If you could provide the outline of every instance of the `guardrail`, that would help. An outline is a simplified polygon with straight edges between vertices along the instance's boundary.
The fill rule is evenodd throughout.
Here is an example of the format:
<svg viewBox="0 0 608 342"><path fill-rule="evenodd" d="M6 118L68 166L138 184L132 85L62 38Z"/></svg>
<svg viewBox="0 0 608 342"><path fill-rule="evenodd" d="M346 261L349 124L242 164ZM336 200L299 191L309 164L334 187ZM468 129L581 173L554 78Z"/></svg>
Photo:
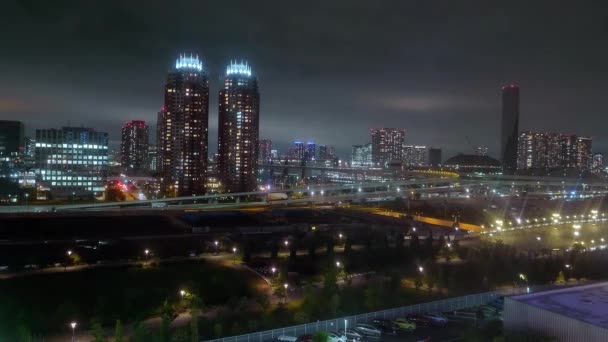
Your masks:
<svg viewBox="0 0 608 342"><path fill-rule="evenodd" d="M497 297L505 295L502 291L489 292L447 299L384 310L316 322L300 325L258 332L242 335L209 340L206 342L261 342L274 341L278 336L287 335L296 337L305 334L312 334L319 331L339 331L348 328L354 328L356 324L369 322L376 318L393 319L406 316L411 314L428 313L438 313L459 310L486 304ZM508 292L520 292L514 289Z"/></svg>

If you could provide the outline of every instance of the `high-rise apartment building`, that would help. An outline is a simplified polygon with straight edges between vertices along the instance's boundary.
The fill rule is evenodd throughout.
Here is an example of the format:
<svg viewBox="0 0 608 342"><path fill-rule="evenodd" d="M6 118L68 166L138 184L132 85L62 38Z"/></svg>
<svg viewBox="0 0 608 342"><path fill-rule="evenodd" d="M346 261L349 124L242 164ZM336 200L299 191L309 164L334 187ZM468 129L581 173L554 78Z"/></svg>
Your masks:
<svg viewBox="0 0 608 342"><path fill-rule="evenodd" d="M328 145L319 145L319 147L318 160L325 161L330 160L334 160L336 157L335 150L334 146Z"/></svg>
<svg viewBox="0 0 608 342"><path fill-rule="evenodd" d="M524 131L519 134L517 170L542 169L575 168L581 170L587 170L591 167L592 161L592 156L591 152L592 144L592 139L587 137L578 137L574 135L567 135L556 133L536 132Z"/></svg>
<svg viewBox="0 0 608 342"><path fill-rule="evenodd" d="M300 161L304 159L306 154L306 148L303 142L299 141L295 141L293 147L289 148L288 153L288 158L292 160L295 160Z"/></svg>
<svg viewBox="0 0 608 342"><path fill-rule="evenodd" d="M362 145L352 145L351 164L352 167L369 167L373 165L372 152L372 143Z"/></svg>
<svg viewBox="0 0 608 342"><path fill-rule="evenodd" d="M428 150L426 146L405 145L404 148L404 152L403 161L405 165L412 166L428 166Z"/></svg>
<svg viewBox="0 0 608 342"><path fill-rule="evenodd" d="M384 166L385 163L394 160L403 160L404 153L405 129L385 128L381 128L377 129L371 129L370 134L371 132L372 155L373 163L378 166Z"/></svg>
<svg viewBox="0 0 608 342"><path fill-rule="evenodd" d="M209 92L208 77L198 56L179 55L174 67L168 74L165 86L164 105L158 115L157 129L158 171L161 178L161 194L167 196L180 196L199 195L205 193L206 175L207 169Z"/></svg>
<svg viewBox="0 0 608 342"><path fill-rule="evenodd" d="M502 98L502 109L501 132L501 160L503 168L503 172L507 174L513 174L517 168L518 149L519 119L519 113L520 91L519 86L512 84L501 86Z"/></svg>
<svg viewBox="0 0 608 342"><path fill-rule="evenodd" d="M106 180L106 168L108 164L108 133L98 132L91 128L71 127L64 127L60 129L36 129L35 155L37 178L38 183L49 188L52 195L57 198L80 197L91 197L104 191Z"/></svg>
<svg viewBox="0 0 608 342"><path fill-rule="evenodd" d="M272 160L273 159L272 154L272 141L268 139L261 139L259 143L259 160L262 162L268 162Z"/></svg>
<svg viewBox="0 0 608 342"><path fill-rule="evenodd" d="M245 192L257 190L257 173L259 141L259 95L257 79L253 74L250 66L246 63L231 62L228 66L224 78L224 86L219 95L218 154L219 152L218 167L219 179L225 192Z"/></svg>
<svg viewBox="0 0 608 342"><path fill-rule="evenodd" d="M157 171L158 161L158 153L157 146L155 145L149 145L148 149L147 164L147 170L151 172L155 172Z"/></svg>
<svg viewBox="0 0 608 342"><path fill-rule="evenodd" d="M592 172L595 173L599 173L604 172L604 167L603 154L601 153L596 153L593 155L592 168Z"/></svg>
<svg viewBox="0 0 608 342"><path fill-rule="evenodd" d="M313 142L308 142L306 148L306 160L309 161L315 161L316 159L316 144Z"/></svg>
<svg viewBox="0 0 608 342"><path fill-rule="evenodd" d="M12 182L18 182L19 178L19 168L26 156L25 152L25 143L24 126L22 122L14 121L0 120L0 178L7 179Z"/></svg>
<svg viewBox="0 0 608 342"><path fill-rule="evenodd" d="M127 123L122 127L121 148L121 165L124 170L138 173L148 170L148 165L149 135L149 131L148 127L144 121L136 120Z"/></svg>

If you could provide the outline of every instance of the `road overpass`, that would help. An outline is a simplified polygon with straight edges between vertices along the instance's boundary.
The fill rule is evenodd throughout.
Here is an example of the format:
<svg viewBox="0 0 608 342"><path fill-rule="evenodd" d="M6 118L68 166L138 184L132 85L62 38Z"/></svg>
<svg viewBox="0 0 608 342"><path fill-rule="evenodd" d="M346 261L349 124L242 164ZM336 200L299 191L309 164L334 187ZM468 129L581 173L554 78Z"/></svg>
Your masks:
<svg viewBox="0 0 608 342"><path fill-rule="evenodd" d="M344 201L358 201L390 199L397 197L406 197L412 194L437 193L447 194L469 190L486 191L490 189L500 189L505 193L517 194L530 192L538 195L554 193L558 191L579 192L602 195L608 194L608 181L583 181L579 179L550 177L510 176L495 175L456 177L439 176L435 173L423 173L424 177L383 182L365 182L343 185L314 185L296 188L223 194L213 194L135 201L56 205L25 205L0 207L0 213L37 212L86 210L144 210L164 208L181 209L200 209L217 210L265 205L283 205L309 203L314 204L328 203L332 204ZM287 194L287 199L279 201L268 201L268 194L277 192Z"/></svg>

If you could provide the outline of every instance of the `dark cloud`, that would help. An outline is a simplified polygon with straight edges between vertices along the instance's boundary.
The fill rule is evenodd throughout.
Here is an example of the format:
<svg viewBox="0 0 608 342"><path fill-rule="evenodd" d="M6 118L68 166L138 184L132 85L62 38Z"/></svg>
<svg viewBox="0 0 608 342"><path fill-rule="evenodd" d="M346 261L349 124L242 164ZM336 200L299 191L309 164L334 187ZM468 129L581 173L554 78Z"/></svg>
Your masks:
<svg viewBox="0 0 608 342"><path fill-rule="evenodd" d="M608 52L608 5L598 1L561 3L553 1L383 1L349 0L295 2L274 0L262 1L19 1L7 0L0 15L2 50L0 57L0 117L23 119L30 128L77 124L109 131L115 143L122 121L142 118L154 124L162 99L162 88L166 72L179 52L193 52L202 55L210 72L212 92L210 151L215 150L219 78L226 62L234 58L246 58L253 64L260 80L262 100L261 135L274 139L282 149L295 138L336 145L344 156L351 145L368 142L369 128L383 125L407 128L409 142L443 147L447 154L469 150L471 145L484 144L496 153L500 107L499 85L513 80L521 85L522 129L548 129L594 136L596 151L608 148L603 120L607 107L605 99Z"/></svg>

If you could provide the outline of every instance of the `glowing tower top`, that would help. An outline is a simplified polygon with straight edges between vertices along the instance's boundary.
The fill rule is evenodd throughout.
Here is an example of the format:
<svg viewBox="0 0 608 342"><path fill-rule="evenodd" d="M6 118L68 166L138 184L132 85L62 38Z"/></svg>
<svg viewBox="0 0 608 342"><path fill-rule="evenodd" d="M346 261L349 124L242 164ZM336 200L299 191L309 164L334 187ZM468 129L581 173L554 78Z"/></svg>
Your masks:
<svg viewBox="0 0 608 342"><path fill-rule="evenodd" d="M237 75L250 76L252 75L252 71L251 66L248 65L247 61L241 61L240 63L235 61L231 61L226 70L226 75Z"/></svg>
<svg viewBox="0 0 608 342"><path fill-rule="evenodd" d="M188 56L184 54L182 55L180 54L179 58L176 60L175 67L177 70L186 69L194 70L198 71L202 71L203 67L202 65L202 61L200 60L198 55L194 56L191 54L188 58Z"/></svg>

